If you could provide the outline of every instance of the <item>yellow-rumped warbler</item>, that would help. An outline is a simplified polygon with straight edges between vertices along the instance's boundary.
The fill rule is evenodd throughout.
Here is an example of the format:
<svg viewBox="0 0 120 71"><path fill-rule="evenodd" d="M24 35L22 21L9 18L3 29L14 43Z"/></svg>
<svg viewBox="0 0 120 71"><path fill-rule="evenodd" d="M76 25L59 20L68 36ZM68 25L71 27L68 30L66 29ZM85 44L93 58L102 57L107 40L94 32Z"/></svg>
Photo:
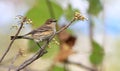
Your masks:
<svg viewBox="0 0 120 71"><path fill-rule="evenodd" d="M38 47L39 45L40 47L39 42L42 41L49 39L54 33L55 35L56 29L56 22L58 22L54 19L48 19L43 26L41 26L38 28L24 35L20 36L16 36L15 40L16 39L31 39L35 41L38 45ZM11 36L11 41L14 37L15 36Z"/></svg>

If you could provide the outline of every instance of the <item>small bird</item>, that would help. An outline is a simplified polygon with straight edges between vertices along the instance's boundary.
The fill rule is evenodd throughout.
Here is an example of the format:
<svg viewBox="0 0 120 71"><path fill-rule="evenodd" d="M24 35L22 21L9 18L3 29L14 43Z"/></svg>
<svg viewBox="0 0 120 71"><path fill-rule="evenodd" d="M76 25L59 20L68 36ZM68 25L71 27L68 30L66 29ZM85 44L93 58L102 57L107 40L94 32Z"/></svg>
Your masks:
<svg viewBox="0 0 120 71"><path fill-rule="evenodd" d="M35 41L40 48L39 42L41 41L48 40L51 36L55 34L56 30L56 26L57 20L53 19L49 19L47 20L46 20L45 24L34 30L33 30L30 32L24 35L20 36L16 36L15 39L30 39ZM14 37L15 36L11 36L11 41Z"/></svg>

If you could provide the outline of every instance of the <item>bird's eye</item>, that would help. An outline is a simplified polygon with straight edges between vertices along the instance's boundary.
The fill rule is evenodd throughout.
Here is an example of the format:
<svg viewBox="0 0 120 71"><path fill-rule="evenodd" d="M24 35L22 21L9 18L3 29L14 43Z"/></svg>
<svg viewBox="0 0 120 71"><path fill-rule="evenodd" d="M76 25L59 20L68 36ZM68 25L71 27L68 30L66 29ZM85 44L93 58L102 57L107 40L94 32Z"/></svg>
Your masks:
<svg viewBox="0 0 120 71"><path fill-rule="evenodd" d="M54 22L52 21L52 20L48 22L50 23Z"/></svg>

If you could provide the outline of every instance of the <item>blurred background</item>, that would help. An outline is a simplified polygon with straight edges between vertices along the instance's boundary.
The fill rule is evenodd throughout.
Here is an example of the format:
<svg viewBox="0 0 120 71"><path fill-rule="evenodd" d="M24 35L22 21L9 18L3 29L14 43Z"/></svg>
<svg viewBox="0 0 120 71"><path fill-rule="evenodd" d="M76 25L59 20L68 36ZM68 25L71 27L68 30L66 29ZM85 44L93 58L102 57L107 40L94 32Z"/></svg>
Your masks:
<svg viewBox="0 0 120 71"><path fill-rule="evenodd" d="M90 70L94 69L97 71L119 71L120 69L120 51L119 53L120 47L119 49L120 43L119 45L120 39L120 24L119 26L120 20L120 7L119 9L120 4L120 0L0 0L0 57L2 56L11 41L10 36L15 34L17 32L17 28L13 28L12 26L18 25L18 20L15 19L16 16L19 15L25 16L30 19L34 22L30 25L24 25L24 27L20 33L20 35L27 33L33 29L34 29L40 26L49 18L54 18L58 20L58 26L59 28L67 24L71 21L74 16L74 12L78 11L83 15L88 18L88 21L76 21L66 30L60 33L56 38L60 45L55 44L53 41L50 44L50 48L47 48L48 52L48 53L34 62L24 69L22 70L25 71L92 71ZM15 40L15 41L12 46L12 47L3 61L0 65L0 71L7 71L10 66L11 62L15 57L21 49L24 50L24 56L18 56L15 61L13 65L11 70L14 71L16 68L18 66L33 55L36 53L39 48L36 44L33 43L33 41L22 39L18 40Z"/></svg>

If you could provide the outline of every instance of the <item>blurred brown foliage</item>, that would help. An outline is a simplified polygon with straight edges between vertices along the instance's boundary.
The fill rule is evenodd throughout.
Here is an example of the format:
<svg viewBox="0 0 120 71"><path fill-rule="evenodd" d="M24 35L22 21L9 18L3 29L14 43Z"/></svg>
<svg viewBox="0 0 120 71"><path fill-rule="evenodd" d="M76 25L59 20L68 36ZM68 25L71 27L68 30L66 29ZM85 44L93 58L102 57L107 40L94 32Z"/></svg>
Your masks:
<svg viewBox="0 0 120 71"><path fill-rule="evenodd" d="M69 33L65 30L61 32L61 34L60 32L58 36L60 40L60 51L59 51L57 56L55 57L55 61L58 62L63 62L67 60L68 56L74 53L75 53L72 49L76 41L76 37L75 37Z"/></svg>

